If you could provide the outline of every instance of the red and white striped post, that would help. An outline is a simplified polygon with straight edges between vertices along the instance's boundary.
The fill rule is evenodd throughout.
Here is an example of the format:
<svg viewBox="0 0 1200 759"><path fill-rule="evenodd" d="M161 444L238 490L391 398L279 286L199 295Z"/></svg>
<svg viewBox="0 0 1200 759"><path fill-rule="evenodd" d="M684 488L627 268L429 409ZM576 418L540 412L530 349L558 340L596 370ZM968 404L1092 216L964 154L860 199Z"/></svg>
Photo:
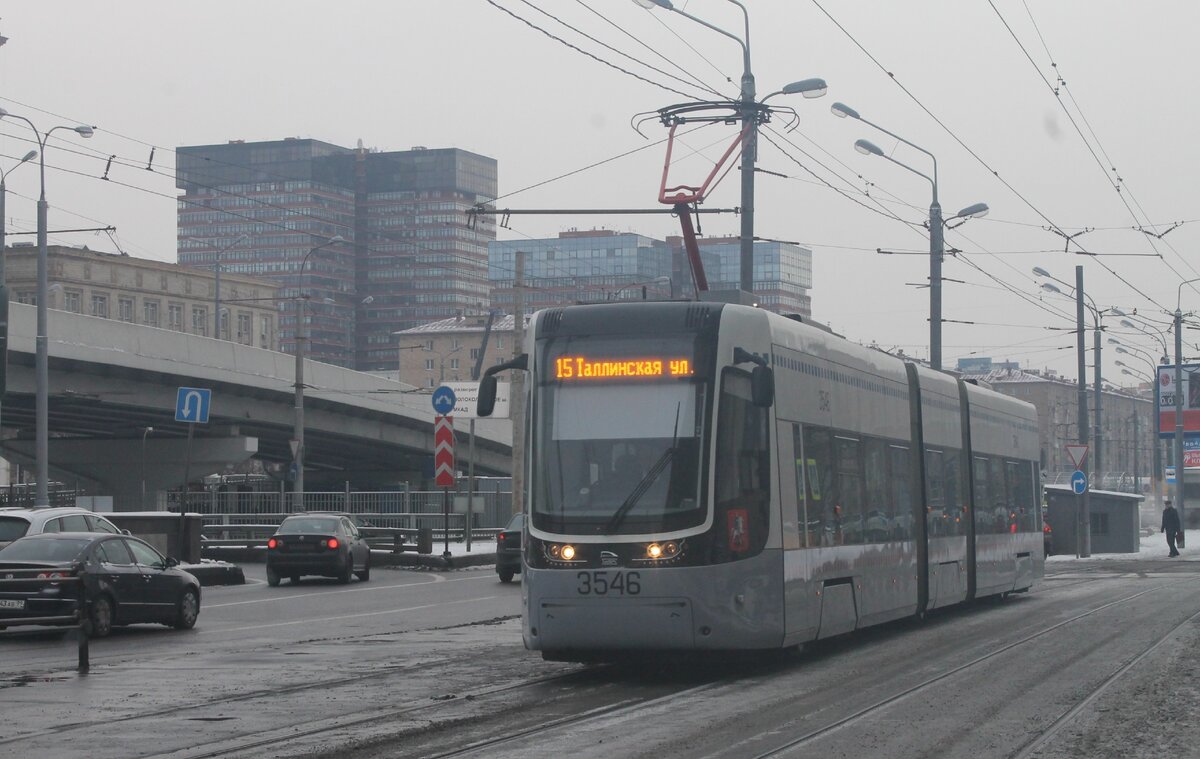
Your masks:
<svg viewBox="0 0 1200 759"><path fill-rule="evenodd" d="M443 489L444 529L444 549L443 558L449 563L451 556L448 545L449 541L449 516L450 512L449 491L455 484L455 457L454 450L455 438L453 426L453 418L449 416L436 416L434 427L434 452L435 486Z"/></svg>

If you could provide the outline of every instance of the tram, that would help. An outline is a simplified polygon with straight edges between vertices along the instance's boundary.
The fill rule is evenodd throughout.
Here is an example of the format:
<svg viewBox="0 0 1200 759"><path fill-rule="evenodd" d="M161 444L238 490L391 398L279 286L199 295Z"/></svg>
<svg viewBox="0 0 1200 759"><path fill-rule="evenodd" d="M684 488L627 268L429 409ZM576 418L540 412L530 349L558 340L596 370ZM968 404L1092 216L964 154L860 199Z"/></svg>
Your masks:
<svg viewBox="0 0 1200 759"><path fill-rule="evenodd" d="M489 415L499 371L526 370L526 457L523 623L524 644L547 659L593 661L637 652L781 649L986 596L1027 591L1044 570L1037 416L1032 405L920 365L852 343L815 324L736 304L674 301L579 305L538 311L532 318L523 356L488 369L481 385L479 413Z"/></svg>

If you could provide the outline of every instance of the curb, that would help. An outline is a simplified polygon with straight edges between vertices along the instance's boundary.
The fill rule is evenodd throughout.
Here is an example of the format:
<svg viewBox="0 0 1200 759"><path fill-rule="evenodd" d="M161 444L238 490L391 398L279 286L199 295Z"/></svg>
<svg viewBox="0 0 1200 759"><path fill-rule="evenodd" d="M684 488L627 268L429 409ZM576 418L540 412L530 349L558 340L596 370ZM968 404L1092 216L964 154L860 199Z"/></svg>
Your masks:
<svg viewBox="0 0 1200 759"><path fill-rule="evenodd" d="M235 564L222 561L205 561L201 564L189 565L180 565L181 569L191 574L200 581L201 586L234 585L245 584L245 579L243 569Z"/></svg>

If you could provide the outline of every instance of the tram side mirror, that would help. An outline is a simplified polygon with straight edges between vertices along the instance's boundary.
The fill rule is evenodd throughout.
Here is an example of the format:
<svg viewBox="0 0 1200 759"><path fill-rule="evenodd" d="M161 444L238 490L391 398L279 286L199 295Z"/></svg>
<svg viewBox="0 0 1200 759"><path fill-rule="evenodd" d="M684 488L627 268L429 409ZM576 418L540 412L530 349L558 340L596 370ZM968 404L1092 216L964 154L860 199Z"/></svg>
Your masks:
<svg viewBox="0 0 1200 759"><path fill-rule="evenodd" d="M522 354L509 361L499 364L487 369L481 380L478 395L476 412L479 417L489 417L494 410L497 388L497 382L495 375L502 371L513 369L523 370L527 368L528 354Z"/></svg>
<svg viewBox="0 0 1200 759"><path fill-rule="evenodd" d="M481 417L487 417L491 415L494 409L497 389L497 382L494 375L486 373L480 383L477 401L477 415Z"/></svg>
<svg viewBox="0 0 1200 759"><path fill-rule="evenodd" d="M768 367L759 365L754 367L751 373L751 384L752 402L756 407L767 408L773 406L774 396L774 383L773 370Z"/></svg>

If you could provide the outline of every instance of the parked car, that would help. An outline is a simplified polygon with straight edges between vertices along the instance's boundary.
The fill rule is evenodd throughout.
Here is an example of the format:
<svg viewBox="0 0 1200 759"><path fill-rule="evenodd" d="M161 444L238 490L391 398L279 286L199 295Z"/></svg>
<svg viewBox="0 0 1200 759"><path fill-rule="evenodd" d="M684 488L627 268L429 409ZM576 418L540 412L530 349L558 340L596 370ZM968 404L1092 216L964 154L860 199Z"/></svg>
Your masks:
<svg viewBox="0 0 1200 759"><path fill-rule="evenodd" d="M497 534L496 569L502 583L508 583L512 581L515 574L521 571L522 561L522 535L524 527L524 513L515 514L506 527Z"/></svg>
<svg viewBox="0 0 1200 759"><path fill-rule="evenodd" d="M86 509L74 507L58 507L37 509L17 508L0 508L0 549L23 536L56 532L100 532L112 534L126 534L107 519Z"/></svg>
<svg viewBox="0 0 1200 759"><path fill-rule="evenodd" d="M103 637L109 634L113 626L147 622L164 624L180 629L190 629L195 625L200 611L200 584L194 576L180 569L176 559L164 557L152 547L139 539L121 534L56 532L23 537L0 550L0 577L5 577L5 570L44 569L48 571L38 574L72 576L83 573L85 597L89 607L89 635ZM0 630L6 618L69 616L77 608L78 594L67 589L71 586L32 582L0 586Z"/></svg>
<svg viewBox="0 0 1200 759"><path fill-rule="evenodd" d="M348 514L309 512L287 517L267 543L266 575L269 586L277 586L283 577L288 577L296 584L303 575L317 575L337 578L343 583L349 583L353 574L364 582L370 580L370 547Z"/></svg>

